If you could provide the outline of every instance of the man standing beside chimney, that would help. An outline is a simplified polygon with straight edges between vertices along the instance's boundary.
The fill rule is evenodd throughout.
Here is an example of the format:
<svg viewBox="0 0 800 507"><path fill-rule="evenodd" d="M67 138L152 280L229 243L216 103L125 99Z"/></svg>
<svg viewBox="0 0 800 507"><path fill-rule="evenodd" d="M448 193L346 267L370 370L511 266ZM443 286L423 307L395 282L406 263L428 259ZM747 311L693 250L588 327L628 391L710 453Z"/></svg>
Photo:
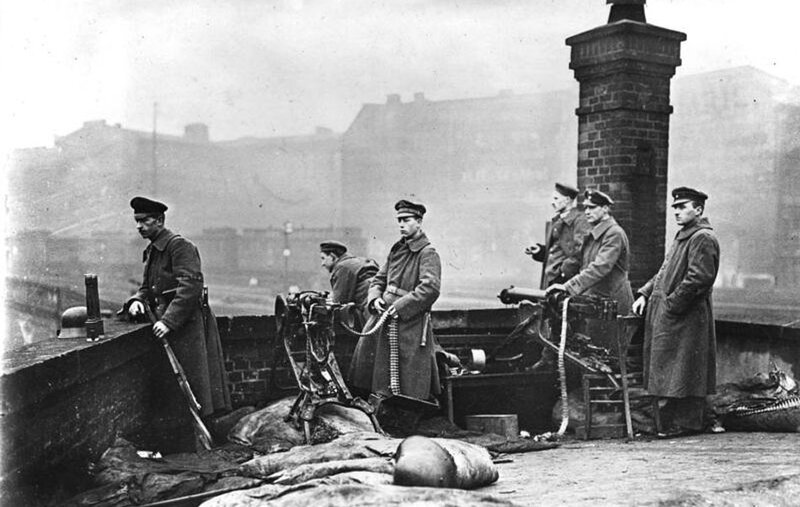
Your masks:
<svg viewBox="0 0 800 507"><path fill-rule="evenodd" d="M646 309L644 344L644 382L647 393L666 401L661 413L665 428L659 436L666 438L695 433L702 430L705 396L715 392L716 372L716 344L712 302L712 288L718 272L720 256L719 244L708 219L703 216L707 197L705 193L686 187L680 187L672 190L674 215L680 228L670 250L657 274L639 290L632 309L635 314L644 315Z"/></svg>

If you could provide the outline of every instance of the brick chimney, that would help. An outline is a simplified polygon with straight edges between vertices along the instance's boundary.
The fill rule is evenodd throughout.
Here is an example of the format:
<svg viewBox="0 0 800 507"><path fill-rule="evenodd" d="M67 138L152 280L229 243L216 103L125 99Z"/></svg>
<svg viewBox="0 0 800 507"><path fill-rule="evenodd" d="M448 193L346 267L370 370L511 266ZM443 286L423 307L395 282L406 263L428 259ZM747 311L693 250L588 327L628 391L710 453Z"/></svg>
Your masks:
<svg viewBox="0 0 800 507"><path fill-rule="evenodd" d="M669 119L673 109L670 103L670 81L680 63L680 43L686 39L686 34L645 23L644 0L606 0L612 5L609 23L569 38L565 41L571 48L570 67L580 85L579 106L576 111L579 120L578 181L580 188L595 188L608 193L617 202L611 212L629 235L631 247L630 281L634 290L644 284L660 267L664 253L667 182Z"/></svg>

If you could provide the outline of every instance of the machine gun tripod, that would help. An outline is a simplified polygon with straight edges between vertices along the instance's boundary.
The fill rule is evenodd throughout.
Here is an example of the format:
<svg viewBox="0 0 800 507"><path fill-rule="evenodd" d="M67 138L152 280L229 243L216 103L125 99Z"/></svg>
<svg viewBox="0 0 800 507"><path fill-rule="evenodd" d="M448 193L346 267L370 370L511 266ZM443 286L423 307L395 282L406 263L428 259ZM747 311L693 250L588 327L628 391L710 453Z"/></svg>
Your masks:
<svg viewBox="0 0 800 507"><path fill-rule="evenodd" d="M352 320L354 306L335 304L328 301L326 292L305 291L285 297L277 296L275 304L275 312L278 338L282 340L300 392L285 420L302 421L305 439L308 444L311 440L311 423L317 409L323 405L331 403L358 409L368 415L376 432L382 432L376 417L374 407L364 400L351 394L345 383L333 351L335 340L334 326L339 319Z"/></svg>

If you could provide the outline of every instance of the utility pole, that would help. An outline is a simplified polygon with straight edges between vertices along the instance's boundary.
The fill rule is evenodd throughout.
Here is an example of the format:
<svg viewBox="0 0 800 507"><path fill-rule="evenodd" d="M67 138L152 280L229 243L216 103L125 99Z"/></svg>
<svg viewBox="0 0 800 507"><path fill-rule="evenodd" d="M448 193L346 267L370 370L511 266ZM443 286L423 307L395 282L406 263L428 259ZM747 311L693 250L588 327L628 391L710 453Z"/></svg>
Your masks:
<svg viewBox="0 0 800 507"><path fill-rule="evenodd" d="M152 192L154 196L158 196L158 172L157 149L157 102L153 102L153 116L152 139L152 156L153 184Z"/></svg>

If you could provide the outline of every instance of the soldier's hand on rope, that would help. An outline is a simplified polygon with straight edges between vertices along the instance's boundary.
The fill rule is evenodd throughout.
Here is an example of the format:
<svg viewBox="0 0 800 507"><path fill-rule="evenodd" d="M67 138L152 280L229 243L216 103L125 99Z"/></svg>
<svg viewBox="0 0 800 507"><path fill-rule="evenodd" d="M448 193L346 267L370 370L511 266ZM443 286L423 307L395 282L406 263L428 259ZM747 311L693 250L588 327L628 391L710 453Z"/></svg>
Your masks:
<svg viewBox="0 0 800 507"><path fill-rule="evenodd" d="M137 317L145 313L145 308L142 302L137 300L132 302L128 308L128 312L131 317Z"/></svg>
<svg viewBox="0 0 800 507"><path fill-rule="evenodd" d="M170 331L170 328L162 321L157 321L153 326L153 332L156 337L161 338L165 337Z"/></svg>
<svg viewBox="0 0 800 507"><path fill-rule="evenodd" d="M647 300L644 295L640 295L634 302L632 306L632 311L635 315L639 316L643 316L646 308Z"/></svg>

